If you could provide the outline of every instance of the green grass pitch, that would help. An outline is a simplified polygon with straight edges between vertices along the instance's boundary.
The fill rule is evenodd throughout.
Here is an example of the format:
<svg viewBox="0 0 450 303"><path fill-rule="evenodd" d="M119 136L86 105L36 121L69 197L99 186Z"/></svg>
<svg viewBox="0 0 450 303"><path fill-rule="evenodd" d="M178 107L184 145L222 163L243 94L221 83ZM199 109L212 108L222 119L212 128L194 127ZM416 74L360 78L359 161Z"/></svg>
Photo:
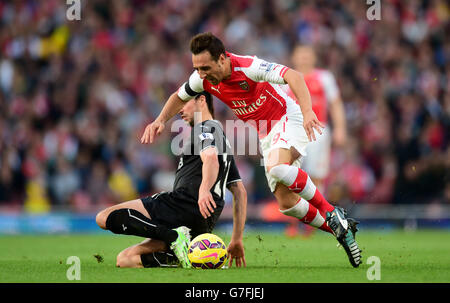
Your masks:
<svg viewBox="0 0 450 303"><path fill-rule="evenodd" d="M78 256L81 261L81 282L107 282L210 283L237 283L241 282L258 283L277 283L366 282L370 283L385 282L450 282L450 232L431 230L411 232L395 231L378 232L366 230L358 233L357 240L363 251L363 264L357 269L352 268L343 249L336 246L337 242L332 236L317 232L310 239L286 238L283 233L251 231L245 234L245 243L247 267L239 269L204 270L173 268L135 269L123 269L115 267L115 256L124 248L139 242L141 238L104 233L96 234L58 235L17 235L0 237L0 282L46 282L77 283L67 279L66 272L70 266L66 262L69 256ZM368 280L367 273L373 264L366 263L369 256L377 256L380 260L380 280ZM227 233L217 232L228 243L230 237Z"/></svg>

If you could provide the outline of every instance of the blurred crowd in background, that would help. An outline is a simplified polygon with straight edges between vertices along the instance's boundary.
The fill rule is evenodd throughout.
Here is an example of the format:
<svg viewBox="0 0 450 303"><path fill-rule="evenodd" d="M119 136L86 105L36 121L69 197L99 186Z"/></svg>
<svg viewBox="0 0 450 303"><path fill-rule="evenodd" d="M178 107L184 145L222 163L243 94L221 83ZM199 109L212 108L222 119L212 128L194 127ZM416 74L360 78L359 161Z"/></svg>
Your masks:
<svg viewBox="0 0 450 303"><path fill-rule="evenodd" d="M317 50L319 67L332 71L337 81L345 107L349 140L344 148L333 148L330 174L326 181L326 195L332 203L450 203L450 9L446 0L381 1L381 21L368 21L366 1L324 1L264 0L210 1L178 0L159 1L139 0L81 0L81 21L66 20L67 3L62 0L0 1L0 207L36 212L45 212L59 207L80 212L93 211L102 207L171 188L178 159L171 151L169 142L178 133L170 131L171 120L155 145L141 145L140 140L144 127L158 115L169 95L180 87L192 72L189 40L196 33L210 31L220 37L229 51L239 54L251 55L290 66L291 50L298 44L312 45ZM237 155L236 159L252 205L272 200L259 155L249 156ZM216 99L216 120L236 120L233 112Z"/></svg>

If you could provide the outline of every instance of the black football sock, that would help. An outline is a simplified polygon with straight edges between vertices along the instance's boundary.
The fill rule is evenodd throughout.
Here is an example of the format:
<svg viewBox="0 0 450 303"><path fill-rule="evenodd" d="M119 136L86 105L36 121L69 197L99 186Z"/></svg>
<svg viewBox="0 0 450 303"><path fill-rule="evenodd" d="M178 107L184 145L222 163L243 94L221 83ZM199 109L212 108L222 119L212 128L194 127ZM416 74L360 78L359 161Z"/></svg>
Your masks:
<svg viewBox="0 0 450 303"><path fill-rule="evenodd" d="M172 242L176 240L178 236L177 232L162 225L156 223L136 210L125 208L116 210L110 213L106 221L106 228L114 233L119 234L132 235L160 240L164 241L169 247Z"/></svg>
<svg viewBox="0 0 450 303"><path fill-rule="evenodd" d="M145 254L141 255L141 261L144 268L159 267L177 267L179 263L178 259L174 254L167 252L155 252L153 253Z"/></svg>

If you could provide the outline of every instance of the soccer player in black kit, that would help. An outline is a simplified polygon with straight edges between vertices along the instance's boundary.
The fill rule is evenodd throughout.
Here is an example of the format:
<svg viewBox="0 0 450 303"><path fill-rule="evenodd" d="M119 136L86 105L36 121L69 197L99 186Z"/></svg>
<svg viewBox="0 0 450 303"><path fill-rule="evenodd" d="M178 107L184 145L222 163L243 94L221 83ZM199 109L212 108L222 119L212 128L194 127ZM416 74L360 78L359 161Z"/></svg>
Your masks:
<svg viewBox="0 0 450 303"><path fill-rule="evenodd" d="M247 196L227 140L220 124L212 118L214 113L211 94L202 92L184 105L180 112L181 118L192 127L189 143L185 146L179 163L172 192L161 192L145 198L129 201L107 208L97 214L96 221L99 226L114 233L139 236L148 238L142 242L127 248L117 255L117 267L138 267L181 266L185 268L191 267L187 254L190 238L200 234L212 232L224 206L224 192L227 187L233 195L233 231L228 250L230 267L235 260L236 267L245 266L244 248L242 239L246 215Z"/></svg>

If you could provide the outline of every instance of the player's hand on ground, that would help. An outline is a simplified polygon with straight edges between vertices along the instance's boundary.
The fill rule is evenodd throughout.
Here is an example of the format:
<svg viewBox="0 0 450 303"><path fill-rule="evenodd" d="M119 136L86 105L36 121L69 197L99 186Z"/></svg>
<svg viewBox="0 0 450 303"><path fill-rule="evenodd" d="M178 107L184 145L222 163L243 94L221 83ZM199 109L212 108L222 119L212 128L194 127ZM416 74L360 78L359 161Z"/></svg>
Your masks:
<svg viewBox="0 0 450 303"><path fill-rule="evenodd" d="M144 144L153 143L155 137L161 134L165 127L164 123L157 120L155 120L155 121L147 125L141 138L141 143Z"/></svg>
<svg viewBox="0 0 450 303"><path fill-rule="evenodd" d="M314 131L315 130L320 134L322 134L322 130L324 126L318 119L315 113L311 110L304 113L303 114L303 125L307 134L309 141L315 141L316 137Z"/></svg>
<svg viewBox="0 0 450 303"><path fill-rule="evenodd" d="M227 250L229 255L229 267L231 268L233 263L233 259L235 261L236 267L246 267L246 263L244 253L244 246L242 240L238 241L234 241L232 240L229 245Z"/></svg>
<svg viewBox="0 0 450 303"><path fill-rule="evenodd" d="M198 201L199 209L201 213L204 218L210 217L216 207L216 204L210 191L208 190L204 190L200 189L199 192L199 197Z"/></svg>

